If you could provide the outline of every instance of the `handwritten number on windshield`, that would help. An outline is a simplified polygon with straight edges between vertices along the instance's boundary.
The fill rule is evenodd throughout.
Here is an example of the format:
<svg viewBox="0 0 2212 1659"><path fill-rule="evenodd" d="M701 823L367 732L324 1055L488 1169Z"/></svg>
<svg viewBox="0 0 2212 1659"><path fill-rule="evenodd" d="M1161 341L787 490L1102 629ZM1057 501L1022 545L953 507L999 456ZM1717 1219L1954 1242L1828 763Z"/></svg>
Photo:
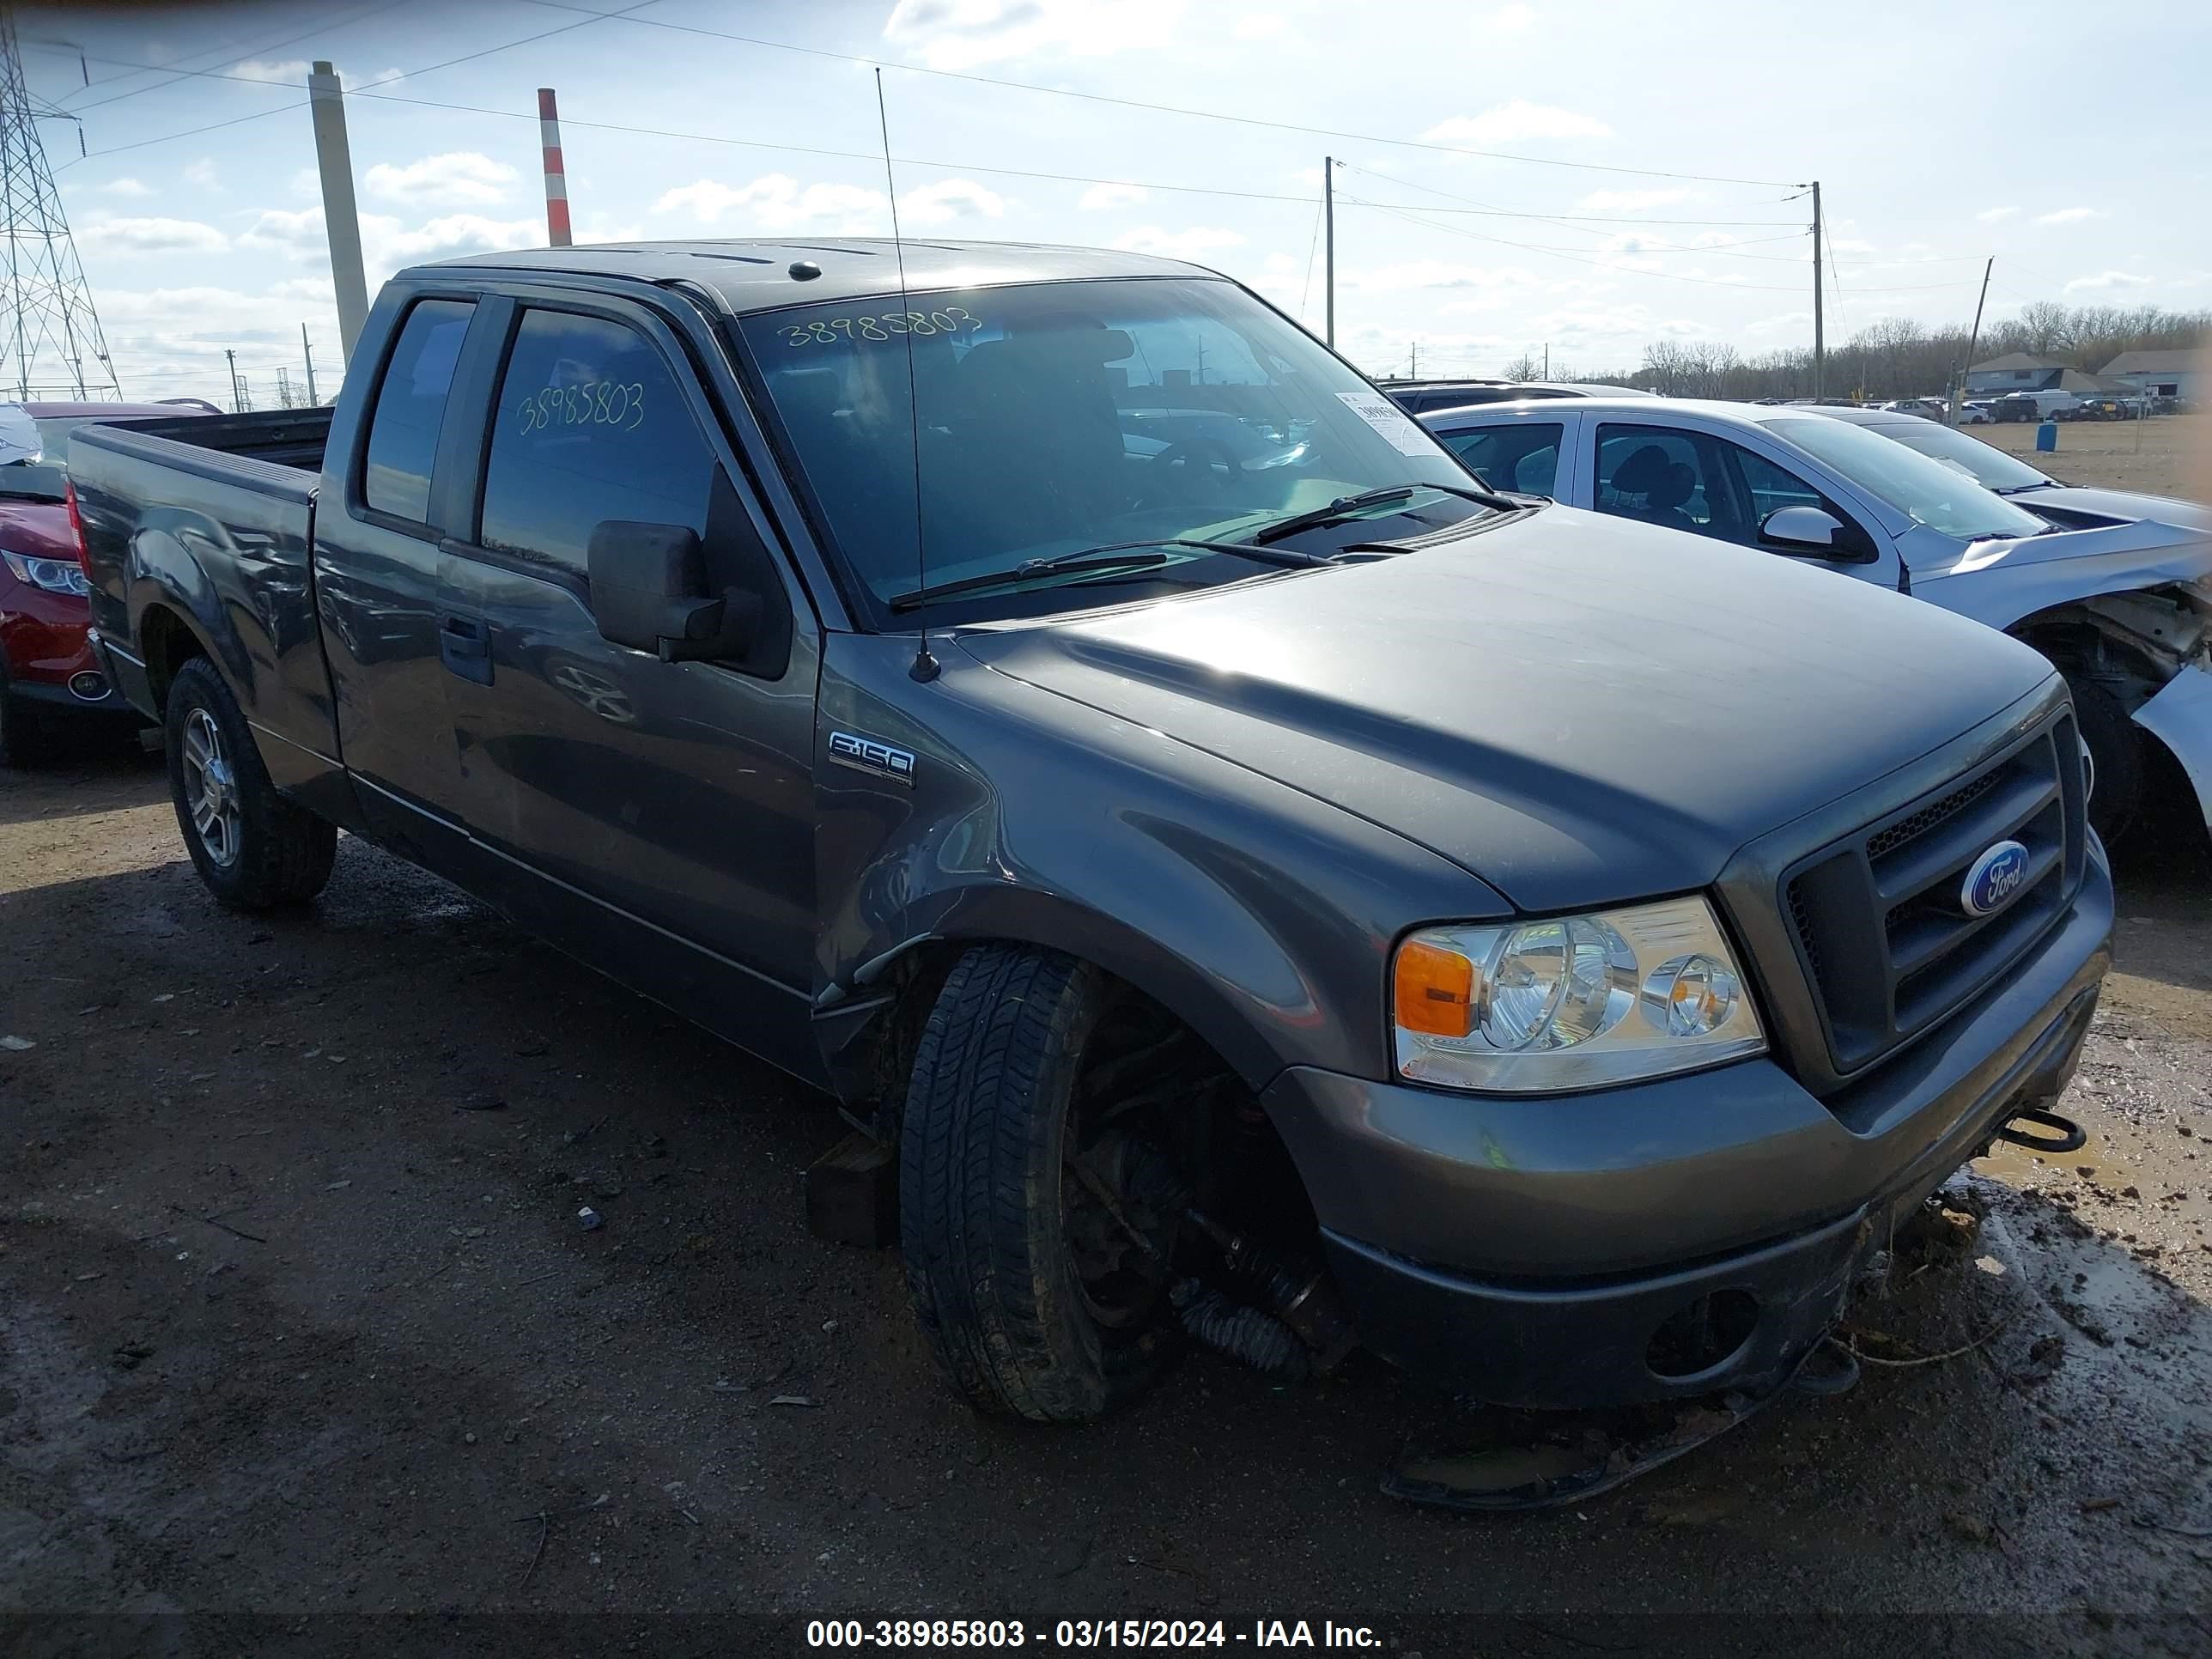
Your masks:
<svg viewBox="0 0 2212 1659"><path fill-rule="evenodd" d="M645 389L642 383L604 381L565 387L548 387L523 400L519 407L522 432L525 435L550 426L599 426L635 432L642 423L645 414Z"/></svg>
<svg viewBox="0 0 2212 1659"><path fill-rule="evenodd" d="M917 311L840 317L784 326L777 331L792 348L837 343L883 342L907 335L969 334L981 330L985 325L962 307L954 306L925 313Z"/></svg>

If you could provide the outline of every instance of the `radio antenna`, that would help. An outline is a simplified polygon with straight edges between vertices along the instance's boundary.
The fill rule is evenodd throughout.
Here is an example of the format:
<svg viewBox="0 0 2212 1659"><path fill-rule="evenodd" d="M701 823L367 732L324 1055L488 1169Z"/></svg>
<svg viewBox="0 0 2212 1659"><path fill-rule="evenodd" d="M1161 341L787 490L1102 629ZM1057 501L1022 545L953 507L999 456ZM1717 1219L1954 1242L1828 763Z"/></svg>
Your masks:
<svg viewBox="0 0 2212 1659"><path fill-rule="evenodd" d="M921 449L911 315L902 317L908 383L915 514L915 546L918 605L926 611L927 597L921 482ZM907 307L908 294L881 67L874 70L888 197L890 203L902 312ZM926 615L921 620L917 653L908 670L910 678L925 683L937 678L941 666L930 651Z"/></svg>

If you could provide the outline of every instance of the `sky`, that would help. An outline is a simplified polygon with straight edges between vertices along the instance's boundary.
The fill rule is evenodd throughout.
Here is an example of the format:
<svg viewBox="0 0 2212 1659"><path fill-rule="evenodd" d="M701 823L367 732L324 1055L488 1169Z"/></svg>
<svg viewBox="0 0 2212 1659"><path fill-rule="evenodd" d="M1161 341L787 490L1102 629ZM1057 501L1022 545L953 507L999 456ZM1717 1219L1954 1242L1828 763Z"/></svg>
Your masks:
<svg viewBox="0 0 2212 1659"><path fill-rule="evenodd" d="M576 241L890 233L872 65L881 64L904 233L1117 246L1186 258L1237 277L1322 332L1322 167L1335 157L1336 343L1370 373L1488 374L1547 347L1554 377L1632 366L1654 341L1722 342L1749 355L1811 341L1810 179L1821 181L1830 255L1826 326L1835 340L1886 316L1965 324L1992 253L1991 318L2036 300L2212 307L2212 6L2151 0L2087 12L2072 0L1778 7L1766 0L235 0L222 5L20 8L20 48L55 178L125 394L228 398L227 348L261 402L273 402L278 368L301 381L304 324L325 397L340 351L303 81L314 58L343 75L370 289L403 264L545 242L535 88L558 90Z"/></svg>

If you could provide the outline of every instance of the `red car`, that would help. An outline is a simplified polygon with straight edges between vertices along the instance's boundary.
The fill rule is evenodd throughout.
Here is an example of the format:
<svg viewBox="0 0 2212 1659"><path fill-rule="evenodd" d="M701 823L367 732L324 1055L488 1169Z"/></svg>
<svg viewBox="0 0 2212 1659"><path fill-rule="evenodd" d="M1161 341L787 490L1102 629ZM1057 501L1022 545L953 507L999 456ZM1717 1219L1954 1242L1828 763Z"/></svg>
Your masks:
<svg viewBox="0 0 2212 1659"><path fill-rule="evenodd" d="M107 679L88 647L87 589L68 491L65 461L70 432L87 422L216 411L196 400L189 404L38 402L0 406L0 764L22 768L47 763L104 727L125 732L143 722Z"/></svg>

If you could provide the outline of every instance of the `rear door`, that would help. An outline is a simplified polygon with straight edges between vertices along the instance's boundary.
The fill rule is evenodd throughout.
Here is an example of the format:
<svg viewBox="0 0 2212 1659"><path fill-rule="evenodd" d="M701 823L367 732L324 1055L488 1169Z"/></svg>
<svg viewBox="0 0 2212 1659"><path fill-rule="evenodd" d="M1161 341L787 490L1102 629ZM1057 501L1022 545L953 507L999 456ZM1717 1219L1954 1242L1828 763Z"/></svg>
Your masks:
<svg viewBox="0 0 2212 1659"><path fill-rule="evenodd" d="M353 777L363 820L374 832L430 868L457 876L465 856L465 838L458 825L460 774L441 663L439 542L452 526L438 506L440 476L451 473L466 422L448 422L449 397L478 307L474 295L430 291L389 297L398 315L383 362L355 366L375 387L351 430L333 432L328 471L343 473L344 486L337 500L326 487L315 512L315 587L335 702L341 755Z"/></svg>
<svg viewBox="0 0 2212 1659"><path fill-rule="evenodd" d="M817 1066L806 1042L815 930L811 759L818 656L815 625L800 593L769 550L766 525L682 339L655 312L604 296L518 293L501 343L470 521L445 544L446 630L481 642L481 653L447 666L469 829L497 861L498 896L521 921L629 983L796 1072ZM592 611L586 550L593 526L609 519L681 525L702 537L711 586L771 585L787 605L767 646L745 665L664 661L601 638Z"/></svg>

